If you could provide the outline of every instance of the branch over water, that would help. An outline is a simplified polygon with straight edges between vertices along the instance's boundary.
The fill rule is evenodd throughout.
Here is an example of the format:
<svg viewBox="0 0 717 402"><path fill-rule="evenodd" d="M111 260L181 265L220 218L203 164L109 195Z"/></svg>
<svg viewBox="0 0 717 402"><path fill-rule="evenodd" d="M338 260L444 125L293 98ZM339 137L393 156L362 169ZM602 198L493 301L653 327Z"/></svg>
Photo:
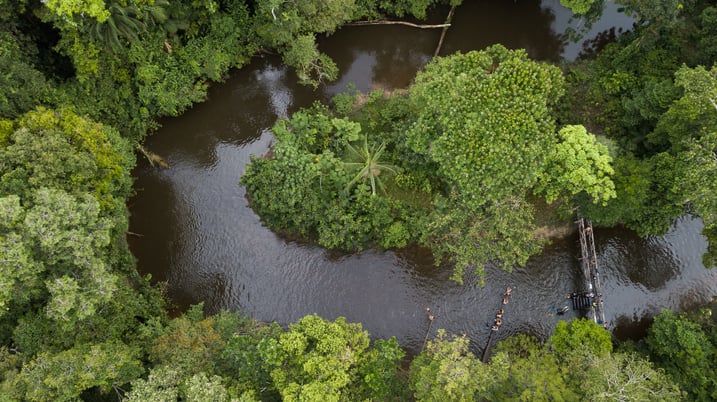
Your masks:
<svg viewBox="0 0 717 402"><path fill-rule="evenodd" d="M359 26L382 25L403 25L421 29L425 29L446 28L450 26L450 24L421 25L403 21L376 20L378 21L358 21L346 24L344 26Z"/></svg>

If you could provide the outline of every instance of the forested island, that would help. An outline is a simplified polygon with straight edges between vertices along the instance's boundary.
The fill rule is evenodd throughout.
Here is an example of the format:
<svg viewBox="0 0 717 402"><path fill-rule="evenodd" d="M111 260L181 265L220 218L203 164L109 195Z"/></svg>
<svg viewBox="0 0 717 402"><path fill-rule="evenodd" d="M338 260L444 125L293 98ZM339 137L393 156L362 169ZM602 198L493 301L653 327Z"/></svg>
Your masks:
<svg viewBox="0 0 717 402"><path fill-rule="evenodd" d="M207 89L260 53L278 53L303 84L318 87L338 77L336 63L320 51L315 38L355 21L421 20L432 7L461 7L457 0L211 1L0 0L0 365L0 400L256 401L279 400L375 401L572 400L717 400L717 328L711 303L688 314L659 313L640 342L616 342L604 328L588 320L560 321L548 340L518 334L499 343L483 363L464 335L438 331L417 355L408 356L396 339L372 339L360 324L309 315L285 327L227 311L207 316L201 304L173 317L163 286L139 274L128 246L128 199L134 190L131 172L140 157L162 166L162 159L143 146L163 117L178 116L207 97ZM589 57L559 64L530 60L526 51L497 44L482 50L433 58L408 88L393 91L349 92L297 112L275 124L271 152L253 158L243 179L252 206L268 227L335 250L392 249L421 244L453 268L452 278L460 283L468 273L482 282L485 262L497 263L507 271L539 253L554 229L572 221L575 211L604 227L623 225L644 236L664 234L676 218L688 213L701 218L709 245L703 265L714 267L717 252L717 3L706 0L617 0L636 19L633 29ZM601 14L604 0L561 0L580 18L591 21Z"/></svg>

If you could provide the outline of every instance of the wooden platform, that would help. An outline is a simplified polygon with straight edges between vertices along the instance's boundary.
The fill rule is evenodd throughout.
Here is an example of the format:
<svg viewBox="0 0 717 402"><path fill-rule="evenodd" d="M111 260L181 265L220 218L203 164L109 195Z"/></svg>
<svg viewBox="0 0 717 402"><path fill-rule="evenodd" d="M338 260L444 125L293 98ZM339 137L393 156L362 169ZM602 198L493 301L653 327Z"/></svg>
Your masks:
<svg viewBox="0 0 717 402"><path fill-rule="evenodd" d="M580 241L581 255L581 262L585 283L585 289L583 293L587 295L591 301L588 316L603 327L607 327L604 311L604 299L601 288L600 275L595 245L593 233L593 227L591 221L580 218L577 220Z"/></svg>

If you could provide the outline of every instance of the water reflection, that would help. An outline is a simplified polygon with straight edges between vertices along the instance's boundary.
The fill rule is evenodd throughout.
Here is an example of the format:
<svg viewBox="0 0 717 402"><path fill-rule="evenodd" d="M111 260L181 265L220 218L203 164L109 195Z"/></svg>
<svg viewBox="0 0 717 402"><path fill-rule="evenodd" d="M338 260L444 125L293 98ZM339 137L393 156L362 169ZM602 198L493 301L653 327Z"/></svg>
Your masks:
<svg viewBox="0 0 717 402"><path fill-rule="evenodd" d="M631 29L634 19L620 12L621 7L613 1L607 1L603 3L602 17L595 21L587 22L580 18L575 18L567 8L560 6L560 0L543 0L541 3L542 7L550 10L554 17L551 27L553 31L561 33L563 41L562 58L568 60L574 60L579 57L588 57L621 32ZM572 42L565 34L572 30L580 34L581 40Z"/></svg>
<svg viewBox="0 0 717 402"><path fill-rule="evenodd" d="M652 291L660 289L680 271L679 261L675 257L664 238L652 236L644 239L629 231L614 229L602 229L596 236L598 251L602 261L601 265L612 266L615 277L608 279L619 283L641 285L646 289ZM618 234L623 234L619 237L614 237Z"/></svg>
<svg viewBox="0 0 717 402"><path fill-rule="evenodd" d="M425 65L434 51L440 32L433 30L424 30L402 26L387 26L383 27L354 27L342 29L327 40L321 42L321 49L337 61L340 72L339 80L327 88L327 92L331 94L342 92L348 83L354 83L359 89L366 90L376 87L399 88L407 86L413 78L416 71ZM345 46L345 43L352 43L352 46Z"/></svg>
<svg viewBox="0 0 717 402"><path fill-rule="evenodd" d="M309 88L298 85L295 74L282 66L279 57L256 57L249 66L237 72L226 82L210 88L208 100L188 111L180 118L163 119L160 133L149 138L147 142L148 148L164 157L172 167L193 164L198 168L211 169L217 164L216 148L222 144L244 145L255 141L280 118L288 117L298 107L305 106L316 97L316 93ZM171 137L171 142L157 138L161 136Z"/></svg>
<svg viewBox="0 0 717 402"><path fill-rule="evenodd" d="M288 68L284 66L278 68L273 66L255 71L254 75L257 83L262 87L264 96L259 96L258 98L263 98L267 97L271 100L271 104L275 117L284 119L289 117L289 108L293 103L293 97L291 91L285 84L286 80L285 76ZM257 98L255 95L251 98Z"/></svg>
<svg viewBox="0 0 717 402"><path fill-rule="evenodd" d="M441 54L451 54L457 51L466 52L475 49L481 49L495 43L501 43L512 49L526 49L530 57L541 60L559 60L563 51L563 44L562 29L553 26L556 7L549 2L489 0L491 1L468 1L461 5L454 16L453 23L446 37L446 44Z"/></svg>

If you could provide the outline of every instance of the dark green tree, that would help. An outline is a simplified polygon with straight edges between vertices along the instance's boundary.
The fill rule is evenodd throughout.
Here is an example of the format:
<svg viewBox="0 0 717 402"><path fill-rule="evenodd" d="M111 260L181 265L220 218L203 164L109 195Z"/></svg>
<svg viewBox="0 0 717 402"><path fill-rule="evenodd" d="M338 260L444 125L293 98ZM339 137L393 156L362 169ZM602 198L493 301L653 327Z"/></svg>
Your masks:
<svg viewBox="0 0 717 402"><path fill-rule="evenodd" d="M717 368L715 364L715 346L697 324L674 314L668 310L663 310L655 319L648 332L646 342L651 356L658 366L663 368L689 395L691 399L704 401L717 399L717 382L715 374Z"/></svg>

